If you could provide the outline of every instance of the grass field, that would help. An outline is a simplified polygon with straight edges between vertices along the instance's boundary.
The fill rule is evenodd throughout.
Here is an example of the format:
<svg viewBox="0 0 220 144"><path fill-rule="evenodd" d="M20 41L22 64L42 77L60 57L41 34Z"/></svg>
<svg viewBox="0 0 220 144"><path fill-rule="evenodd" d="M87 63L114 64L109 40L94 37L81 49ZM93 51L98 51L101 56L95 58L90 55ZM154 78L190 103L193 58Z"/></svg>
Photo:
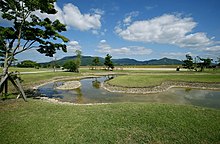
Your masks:
<svg viewBox="0 0 220 144"><path fill-rule="evenodd" d="M200 74L202 73L196 74L177 74L179 75L171 74L165 74L161 73L158 75L153 74L143 75L131 75L119 76L107 82L109 83L109 84L118 86L131 87L143 87L159 85L163 82L168 81L177 81L196 82L220 82L220 75L218 74Z"/></svg>
<svg viewBox="0 0 220 144"><path fill-rule="evenodd" d="M42 68L38 69L34 68L21 68L15 67L11 67L10 66L9 71L13 72L14 71L25 72L29 72L42 71L49 71L53 69ZM0 72L2 72L2 68L0 68Z"/></svg>
<svg viewBox="0 0 220 144"><path fill-rule="evenodd" d="M94 105L90 106L82 105L64 105L45 102L29 98L27 103L22 100L0 100L0 143L51 143L138 143L196 143L220 143L220 110L211 109L184 105L162 104L146 103L119 103L104 105ZM218 71L210 71L201 73L195 72L145 71L133 71L112 71L120 74L127 73L128 75L119 76L109 82L116 85L127 86L135 86L142 87L152 85L156 85L166 80L183 81L216 82L220 82L220 75ZM65 76L72 77L88 74L102 73L107 72L102 70L94 70L82 69L81 73L59 72L52 72L20 75L23 80L23 86L33 86L56 77L61 77Z"/></svg>
<svg viewBox="0 0 220 144"><path fill-rule="evenodd" d="M187 143L185 144L192 143L220 143L220 110L205 109L188 106L157 104L127 103L104 105L84 106L62 105L32 100L28 102L18 101L17 102L9 101L0 104L0 135L1 143L53 143Z"/></svg>

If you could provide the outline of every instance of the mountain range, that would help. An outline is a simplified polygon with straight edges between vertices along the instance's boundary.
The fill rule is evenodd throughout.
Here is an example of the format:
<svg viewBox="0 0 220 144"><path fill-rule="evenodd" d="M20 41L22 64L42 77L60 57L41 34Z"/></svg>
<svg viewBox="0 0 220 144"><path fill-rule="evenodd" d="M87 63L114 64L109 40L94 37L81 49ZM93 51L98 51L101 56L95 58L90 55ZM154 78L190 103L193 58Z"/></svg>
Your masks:
<svg viewBox="0 0 220 144"><path fill-rule="evenodd" d="M112 59L114 65L180 65L184 62L180 61L181 60L166 58L167 57L160 59L155 59L143 61L139 61L134 59L126 58L116 59ZM93 61L94 57L90 56L82 56L81 61L81 66L91 66ZM77 57L75 56L69 56L56 60L56 64L61 65L63 65L66 61L75 59ZM100 57L99 58L100 64L98 65L104 65L104 58ZM40 64L45 65L51 64L55 61L49 61L51 62L42 63Z"/></svg>

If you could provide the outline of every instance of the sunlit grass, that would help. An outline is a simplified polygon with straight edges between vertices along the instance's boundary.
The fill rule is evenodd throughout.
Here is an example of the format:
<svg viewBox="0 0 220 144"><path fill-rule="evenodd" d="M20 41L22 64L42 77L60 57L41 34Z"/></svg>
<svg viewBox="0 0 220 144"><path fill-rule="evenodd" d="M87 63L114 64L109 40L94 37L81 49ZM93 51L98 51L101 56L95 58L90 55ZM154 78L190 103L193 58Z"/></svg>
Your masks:
<svg viewBox="0 0 220 144"><path fill-rule="evenodd" d="M72 143L219 143L220 141L219 134L220 136L220 111L216 110L192 107L193 106L186 106L162 104L144 104L126 103L105 105L85 106L62 105L30 100L27 102L20 101L14 102L8 102L0 103L0 135L1 143Z"/></svg>
<svg viewBox="0 0 220 144"><path fill-rule="evenodd" d="M143 87L159 85L163 82L168 81L177 81L196 82L220 82L220 75L208 74L192 75L186 74L182 75L166 74L154 75L156 74L152 74L150 75L131 75L119 76L107 82L109 83L109 84L118 86L129 87Z"/></svg>

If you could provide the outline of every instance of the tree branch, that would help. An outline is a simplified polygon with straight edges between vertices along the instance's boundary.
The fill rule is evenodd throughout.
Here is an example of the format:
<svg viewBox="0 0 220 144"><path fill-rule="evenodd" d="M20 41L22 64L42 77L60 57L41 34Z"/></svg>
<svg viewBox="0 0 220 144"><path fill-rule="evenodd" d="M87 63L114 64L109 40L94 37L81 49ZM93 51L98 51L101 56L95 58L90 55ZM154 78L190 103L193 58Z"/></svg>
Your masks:
<svg viewBox="0 0 220 144"><path fill-rule="evenodd" d="M30 46L32 47L27 47L21 50L16 52L15 54L14 52L14 56L18 54L27 50L33 49L34 48L38 48L38 46Z"/></svg>
<svg viewBox="0 0 220 144"><path fill-rule="evenodd" d="M29 41L30 40L27 40L23 47L23 50L25 48Z"/></svg>

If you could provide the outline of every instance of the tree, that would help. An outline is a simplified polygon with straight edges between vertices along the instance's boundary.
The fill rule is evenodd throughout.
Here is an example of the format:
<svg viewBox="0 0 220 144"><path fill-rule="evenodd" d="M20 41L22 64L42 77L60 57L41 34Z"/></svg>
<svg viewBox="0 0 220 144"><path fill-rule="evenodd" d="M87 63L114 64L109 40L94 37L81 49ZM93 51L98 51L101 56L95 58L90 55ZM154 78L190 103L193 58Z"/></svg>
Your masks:
<svg viewBox="0 0 220 144"><path fill-rule="evenodd" d="M218 66L220 66L220 58L218 56L217 58Z"/></svg>
<svg viewBox="0 0 220 144"><path fill-rule="evenodd" d="M77 50L75 51L76 55L75 63L76 65L76 72L79 72L79 68L81 64L81 56L82 52L79 50Z"/></svg>
<svg viewBox="0 0 220 144"><path fill-rule="evenodd" d="M108 69L109 70L111 69L109 68L114 69L114 65L112 61L111 60L112 56L108 54L107 54L105 58L105 60L104 64Z"/></svg>
<svg viewBox="0 0 220 144"><path fill-rule="evenodd" d="M201 62L197 64L198 66L199 69L200 67L200 71L204 71L204 69L209 67L210 66L213 59L208 58L204 58L198 57Z"/></svg>
<svg viewBox="0 0 220 144"><path fill-rule="evenodd" d="M11 65L16 55L30 49L37 49L37 51L48 56L52 57L56 51L61 49L66 53L66 47L65 43L70 41L59 33L63 31L67 31L65 25L59 22L59 20L52 21L48 18L42 19L35 15L34 11L39 11L42 13L50 14L54 14L57 12L54 8L54 2L57 0L4 0L0 2L0 9L2 13L2 18L13 22L13 26L6 27L0 26L0 58L4 61L0 87L2 87L7 78L8 73L8 69ZM56 40L59 40L59 42L55 43Z"/></svg>
<svg viewBox="0 0 220 144"><path fill-rule="evenodd" d="M68 60L70 61L66 61L63 66L63 68L64 68L71 72L77 72L77 66L74 60Z"/></svg>
<svg viewBox="0 0 220 144"><path fill-rule="evenodd" d="M76 59L72 60L70 60L64 63L63 67L69 71L72 72L79 72L79 68L81 63L81 51L80 50L76 50L76 52L75 52L77 55Z"/></svg>
<svg viewBox="0 0 220 144"><path fill-rule="evenodd" d="M186 60L183 60L183 64L182 64L184 68L186 68L190 70L192 70L194 68L193 64L194 66L193 61L192 55L191 57L188 53L186 56Z"/></svg>
<svg viewBox="0 0 220 144"><path fill-rule="evenodd" d="M98 65L100 62L99 57L94 57L93 62L92 60L92 65L97 66L98 66Z"/></svg>
<svg viewBox="0 0 220 144"><path fill-rule="evenodd" d="M41 66L37 63L33 61L29 60L26 60L22 61L22 62L17 64L17 67L28 68L32 68L39 67Z"/></svg>

